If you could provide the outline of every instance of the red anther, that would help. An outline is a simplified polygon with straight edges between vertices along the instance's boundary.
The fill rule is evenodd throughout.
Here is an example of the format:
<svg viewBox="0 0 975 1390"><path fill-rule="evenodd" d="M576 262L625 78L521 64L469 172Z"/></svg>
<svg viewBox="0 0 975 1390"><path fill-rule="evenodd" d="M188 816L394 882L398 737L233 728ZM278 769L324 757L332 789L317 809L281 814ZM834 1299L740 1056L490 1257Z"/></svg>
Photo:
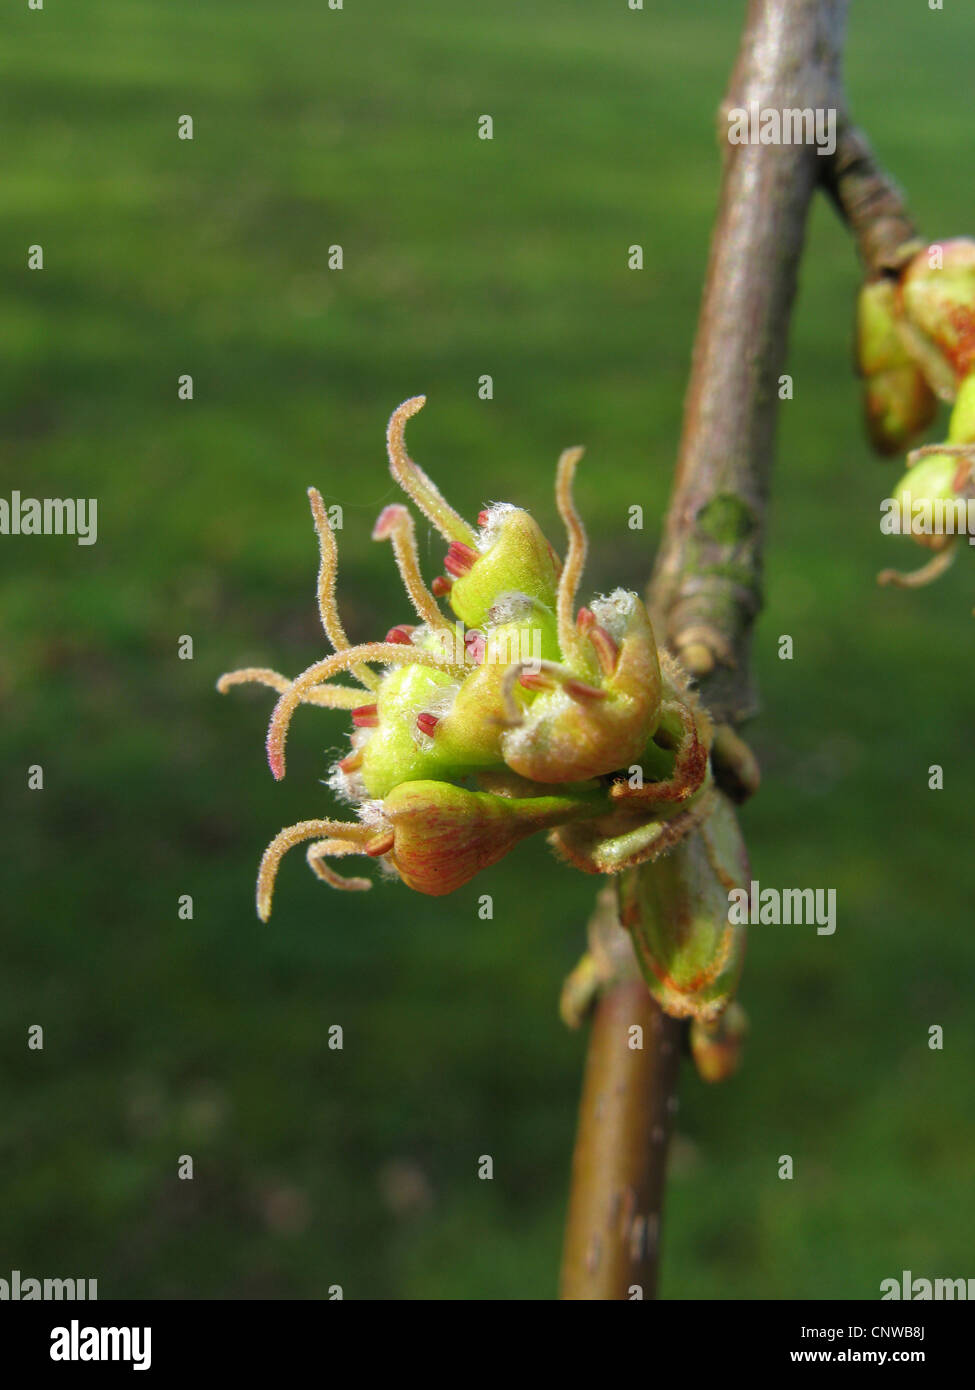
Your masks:
<svg viewBox="0 0 975 1390"><path fill-rule="evenodd" d="M474 664L482 664L485 658L486 646L486 640L483 634L476 629L465 633L464 640L466 657Z"/></svg>
<svg viewBox="0 0 975 1390"><path fill-rule="evenodd" d="M479 512L477 520L478 525L482 528L487 525L490 515L488 510L483 510Z"/></svg>
<svg viewBox="0 0 975 1390"><path fill-rule="evenodd" d="M355 727L374 727L378 725L378 707L376 703L371 703L352 709L352 719Z"/></svg>
<svg viewBox="0 0 975 1390"><path fill-rule="evenodd" d="M364 846L365 853L373 857L379 857L386 854L393 848L395 836L393 830L389 830L366 842Z"/></svg>
<svg viewBox="0 0 975 1390"><path fill-rule="evenodd" d="M536 673L524 672L519 678L519 684L524 687L530 690L549 690L554 688L554 682L541 673Z"/></svg>
<svg viewBox="0 0 975 1390"><path fill-rule="evenodd" d="M415 628L413 625L399 624L390 629L383 640L387 643L404 644L411 644L411 635Z"/></svg>
<svg viewBox="0 0 975 1390"><path fill-rule="evenodd" d="M363 763L363 754L359 749L354 751L339 761L337 765L340 770L345 773L352 773L359 770Z"/></svg>
<svg viewBox="0 0 975 1390"><path fill-rule="evenodd" d="M563 688L573 698L585 701L606 698L606 692L580 681L571 679L564 682Z"/></svg>
<svg viewBox="0 0 975 1390"><path fill-rule="evenodd" d="M594 624L586 634L595 651L603 671L607 676L612 674L616 667L619 655L619 649L611 634L602 626Z"/></svg>
<svg viewBox="0 0 975 1390"><path fill-rule="evenodd" d="M445 569L456 578L465 574L471 569L478 557L477 552L467 545L460 542L452 542L449 546L445 560Z"/></svg>
<svg viewBox="0 0 975 1390"><path fill-rule="evenodd" d="M431 586L431 590L434 596L441 597L448 595L452 588L452 581L445 576L438 576L433 579Z"/></svg>
<svg viewBox="0 0 975 1390"><path fill-rule="evenodd" d="M581 607L578 611L576 620L579 631L584 634L591 630L596 623L595 615L588 607Z"/></svg>
<svg viewBox="0 0 975 1390"><path fill-rule="evenodd" d="M419 731L428 736L432 736L439 721L438 717L429 713L422 713L417 716L416 724Z"/></svg>

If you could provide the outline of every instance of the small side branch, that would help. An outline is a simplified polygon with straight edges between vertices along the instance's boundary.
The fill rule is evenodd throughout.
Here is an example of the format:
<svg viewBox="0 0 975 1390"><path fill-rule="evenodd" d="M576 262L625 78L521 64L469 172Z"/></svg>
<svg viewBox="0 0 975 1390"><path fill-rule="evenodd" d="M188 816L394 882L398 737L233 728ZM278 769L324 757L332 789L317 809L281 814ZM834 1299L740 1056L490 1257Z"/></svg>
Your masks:
<svg viewBox="0 0 975 1390"><path fill-rule="evenodd" d="M907 209L903 192L879 164L865 135L843 116L839 123L835 154L823 166L822 183L854 237L868 278L898 271L919 247L916 229Z"/></svg>

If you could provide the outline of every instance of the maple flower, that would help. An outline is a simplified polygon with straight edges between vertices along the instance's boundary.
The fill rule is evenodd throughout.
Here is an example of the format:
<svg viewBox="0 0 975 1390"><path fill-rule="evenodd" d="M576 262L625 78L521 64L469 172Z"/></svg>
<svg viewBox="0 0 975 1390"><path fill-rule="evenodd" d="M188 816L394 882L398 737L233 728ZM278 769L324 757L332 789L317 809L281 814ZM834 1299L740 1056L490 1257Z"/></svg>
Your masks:
<svg viewBox="0 0 975 1390"><path fill-rule="evenodd" d="M946 443L922 447L908 454L908 470L893 492L898 527L935 553L926 565L907 573L888 568L877 577L880 583L914 588L930 583L948 568L956 555L955 535L966 530L970 504L975 498L975 241L966 237L928 245L913 243L903 248L902 267L868 282L860 291L857 316L857 355L864 386L865 413L871 441L881 453L897 453L932 423L939 399L953 404ZM967 520L962 527L954 525L958 517Z"/></svg>
<svg viewBox="0 0 975 1390"><path fill-rule="evenodd" d="M406 452L403 429L426 399L416 396L394 411L386 434L391 472L410 500L447 542L443 573L428 587L421 573L412 514L399 503L383 509L372 536L390 545L416 619L391 626L382 641L350 645L335 600L337 550L322 498L313 487L308 492L320 550L317 606L333 651L292 680L266 668L247 668L221 676L219 690L256 681L279 692L266 738L269 765L276 780L285 776L287 735L293 715L303 704L344 711L351 720L350 748L331 770L331 788L356 811L356 820L311 819L283 829L265 850L258 877L258 913L267 920L278 866L288 848L308 842L307 861L319 878L337 889L370 888L369 878L342 876L333 862L353 854L371 857L416 891L438 896L456 890L531 834L547 832L556 853L584 872L612 874L656 858L709 816L717 797L708 762L713 729L683 671L658 647L641 597L621 589L576 607L588 542L571 493L581 449L565 450L557 467L556 502L568 536L564 564L527 511L502 503L487 507L471 527Z"/></svg>

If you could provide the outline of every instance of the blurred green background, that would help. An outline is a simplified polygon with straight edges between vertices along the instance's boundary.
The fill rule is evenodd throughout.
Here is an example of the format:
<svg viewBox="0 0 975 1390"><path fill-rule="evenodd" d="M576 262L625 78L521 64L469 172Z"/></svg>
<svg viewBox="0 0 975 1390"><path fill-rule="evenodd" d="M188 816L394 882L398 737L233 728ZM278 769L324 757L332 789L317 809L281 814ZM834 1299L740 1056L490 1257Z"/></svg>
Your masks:
<svg viewBox="0 0 975 1390"><path fill-rule="evenodd" d="M287 782L273 785L263 755L269 692L214 693L220 671L251 662L295 673L325 651L315 609L316 549L303 490L312 482L345 510L339 594L351 637L371 639L408 616L388 548L368 540L375 514L393 496L382 436L392 406L422 390L430 404L409 435L413 451L468 516L496 497L528 505L557 539L551 485L560 448L587 443L577 494L593 538L590 589L645 581L666 503L720 169L713 129L745 6L726 0L628 10L623 0L498 0L488 5L306 0L93 0L77 9L50 1L43 12L11 11L0 65L7 104L3 209L4 437L0 493L99 498L99 542L3 537L0 680L4 777L0 1274L98 1277L101 1297L322 1297L337 1283L349 1298L544 1298L554 1296L584 1042L557 1021L557 991L579 952L593 885L532 842L454 897L428 901L390 883L349 901L315 883L298 853L285 862L270 926L254 918L252 881L263 845L286 822L327 813L326 764L345 743L345 716L307 709L294 721ZM972 567L968 553L935 590L878 591L876 570L922 557L879 534L879 505L899 470L867 453L850 362L856 255L829 207L819 201L812 220L790 350L796 399L782 408L767 579L755 657L765 708L751 730L766 782L743 818L761 883L837 888L838 929L755 928L741 994L753 1024L743 1073L711 1090L685 1069L665 1224L662 1293L669 1298L877 1297L884 1276L972 1276L972 1101ZM931 236L972 232L970 64L975 17L958 3L934 13L917 0L856 0L846 65L852 104ZM428 577L437 572L443 546L422 527ZM646 247L643 273L625 267L631 242ZM44 1025L44 1051L27 1051L26 1027ZM44 245L44 272L25 269L31 243ZM494 116L494 142L475 138L479 114ZM631 504L645 506L647 530L626 529ZM195 400L177 400L179 374L194 375ZM26 790L26 768L43 765L44 791ZM195 1180L177 1180L178 1155L194 1156ZM477 919L480 893L494 895L495 920ZM175 138L182 113L196 122L192 143ZM779 634L793 635L795 660L778 660ZM494 376L495 400L477 399L480 374ZM945 767L944 791L927 790L932 763ZM330 244L344 246L344 270L327 270ZM483 1153L494 1156L494 1181L475 1177ZM194 660L176 658L180 634L194 637ZM944 1051L928 1050L930 1025L944 1027ZM194 920L176 918L183 893L193 894ZM792 1183L776 1176L782 1153L795 1161ZM344 1050L327 1049L333 1023L344 1027Z"/></svg>

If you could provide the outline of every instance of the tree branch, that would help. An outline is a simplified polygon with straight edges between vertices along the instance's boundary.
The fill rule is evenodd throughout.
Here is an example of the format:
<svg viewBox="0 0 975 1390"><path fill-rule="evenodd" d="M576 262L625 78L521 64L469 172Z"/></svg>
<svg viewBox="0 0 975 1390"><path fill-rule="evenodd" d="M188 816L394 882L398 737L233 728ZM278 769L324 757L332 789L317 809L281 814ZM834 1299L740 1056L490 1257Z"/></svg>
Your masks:
<svg viewBox="0 0 975 1390"><path fill-rule="evenodd" d="M757 702L748 667L751 630L762 601L762 551L781 372L784 368L788 328L809 205L821 174L823 158L812 145L729 144L685 411L685 421L671 503L650 591L652 611L670 645L699 679L704 699L717 720L737 723L755 711ZM843 109L839 71L846 0L752 0L739 56L722 116L732 107Z"/></svg>
<svg viewBox="0 0 975 1390"><path fill-rule="evenodd" d="M810 201L822 174L822 158L811 145L728 144L687 400L673 494L648 598L657 632L699 680L704 701L718 721L736 724L755 711L757 701L748 669L751 630L762 601L762 554L780 377ZM681 1024L664 1015L633 979L628 936L608 954L620 963L602 990L592 1027L576 1144L562 1280L564 1298L626 1299L637 1284L646 1298L654 1295L669 1130L674 1111ZM736 65L719 119L719 139L727 142L727 113L732 107L842 109L840 67L847 0L751 0ZM643 1050L627 1048L628 1029L636 1022L643 1027Z"/></svg>

